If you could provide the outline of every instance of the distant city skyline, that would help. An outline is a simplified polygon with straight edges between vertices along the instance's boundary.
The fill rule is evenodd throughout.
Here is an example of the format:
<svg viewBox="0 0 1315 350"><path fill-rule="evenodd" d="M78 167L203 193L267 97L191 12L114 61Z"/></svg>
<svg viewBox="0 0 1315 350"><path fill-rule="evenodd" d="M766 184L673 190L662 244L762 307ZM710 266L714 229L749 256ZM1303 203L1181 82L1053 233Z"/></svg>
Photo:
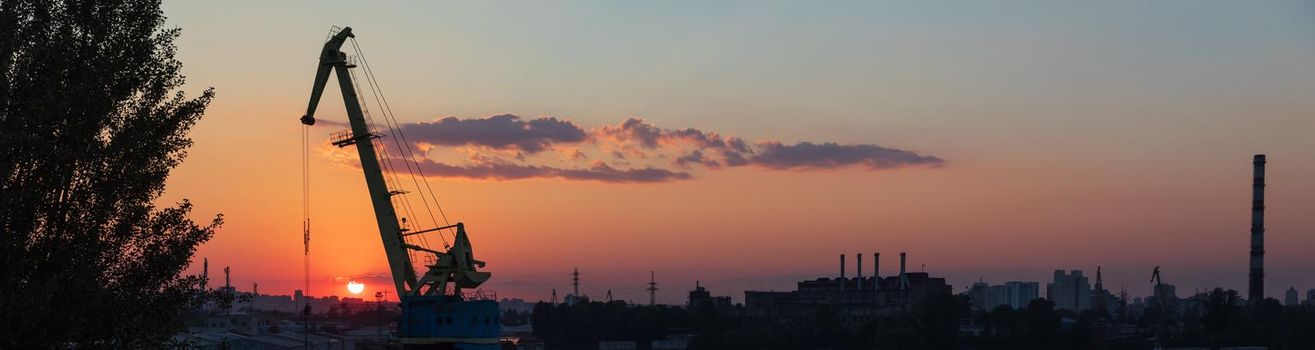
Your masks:
<svg viewBox="0 0 1315 350"><path fill-rule="evenodd" d="M1251 154L1269 155L1265 266L1265 296L1282 300L1291 285L1301 292L1315 287L1308 255L1315 247L1315 138L1315 63L1315 5L1308 2L1122 1L1062 5L1032 1L946 4L855 2L820 4L781 2L717 3L534 3L530 4L382 3L365 10L346 2L317 3L315 15L301 15L309 2L165 2L169 25L182 28L178 51L191 87L215 86L217 97L194 130L188 159L172 173L161 206L190 198L197 219L225 213L225 225L197 253L189 273L200 273L200 258L234 269L234 284L284 294L303 288L297 119L305 108L319 45L331 25L352 25L401 123L427 141L427 158L442 176L429 179L447 215L466 224L478 258L494 276L483 286L509 298L546 299L551 290L570 291L570 268L581 268L583 292L645 302L649 271L657 271L658 302L677 304L697 280L715 294L742 298L742 290L790 290L797 281L835 273L834 255L883 252L882 275L893 273L895 252L910 252L910 268L944 276L957 293L978 280L1050 282L1053 270L1103 270L1106 289L1148 296L1154 266L1182 293L1219 286L1247 293ZM360 278L369 295L390 285L380 241L359 170L324 142L336 127L313 127L311 265L309 294L345 294L345 278ZM530 128L526 139L456 138L446 132L469 125ZM344 121L339 97L320 104L323 124ZM510 163L525 173L475 171ZM627 146L651 157L642 161L624 153Z"/></svg>

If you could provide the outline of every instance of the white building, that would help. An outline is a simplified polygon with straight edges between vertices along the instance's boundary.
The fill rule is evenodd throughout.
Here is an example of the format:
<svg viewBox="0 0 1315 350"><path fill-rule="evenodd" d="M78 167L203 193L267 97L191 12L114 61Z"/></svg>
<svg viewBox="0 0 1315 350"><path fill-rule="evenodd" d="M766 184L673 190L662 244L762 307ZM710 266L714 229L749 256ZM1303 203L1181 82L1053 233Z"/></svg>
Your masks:
<svg viewBox="0 0 1315 350"><path fill-rule="evenodd" d="M1092 290L1087 278L1083 275L1081 270L1072 270L1069 274L1062 270L1055 270L1053 282L1047 285L1047 298L1055 304L1055 308L1077 311L1090 310L1092 300L1091 296Z"/></svg>
<svg viewBox="0 0 1315 350"><path fill-rule="evenodd" d="M990 311L1002 305L1006 305L1016 309L1026 308L1030 302L1039 297L1039 282L1027 282L1011 281L1001 285L989 285L983 282L974 283L968 292L975 308L982 311Z"/></svg>

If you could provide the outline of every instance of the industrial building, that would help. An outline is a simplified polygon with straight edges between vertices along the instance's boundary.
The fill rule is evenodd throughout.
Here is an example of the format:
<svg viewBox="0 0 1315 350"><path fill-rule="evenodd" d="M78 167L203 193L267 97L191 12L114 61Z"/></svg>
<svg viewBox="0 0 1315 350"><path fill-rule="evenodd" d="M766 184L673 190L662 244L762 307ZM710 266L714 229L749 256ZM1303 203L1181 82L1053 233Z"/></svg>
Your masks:
<svg viewBox="0 0 1315 350"><path fill-rule="evenodd" d="M819 307L834 306L846 326L857 326L879 317L898 314L923 301L926 297L938 293L949 294L953 291L944 278L932 277L927 272L906 272L906 253L900 253L900 271L898 275L883 277L879 276L879 254L873 253L873 276L863 276L861 271L862 259L860 254L858 260L858 276L850 277L845 275L844 255L841 255L841 269L839 277L831 278L825 277L798 282L796 291L745 291L745 303L740 315L747 322L779 322L783 320L803 320L814 316Z"/></svg>
<svg viewBox="0 0 1315 350"><path fill-rule="evenodd" d="M710 307L718 309L729 309L732 305L730 296L713 296L710 291L703 287L699 281L696 281L696 288L688 293L688 297L687 308L692 309L700 307Z"/></svg>

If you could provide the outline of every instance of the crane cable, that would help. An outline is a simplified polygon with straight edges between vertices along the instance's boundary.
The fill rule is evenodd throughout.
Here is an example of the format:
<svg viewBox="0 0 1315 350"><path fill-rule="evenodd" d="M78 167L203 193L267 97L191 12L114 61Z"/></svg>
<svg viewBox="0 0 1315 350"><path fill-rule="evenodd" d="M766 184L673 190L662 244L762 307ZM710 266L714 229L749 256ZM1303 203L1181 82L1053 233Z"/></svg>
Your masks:
<svg viewBox="0 0 1315 350"><path fill-rule="evenodd" d="M302 309L303 319L303 330L306 330L310 311L309 300L309 275L310 259L309 255L310 231L310 175L309 164L310 160L309 125L302 124L301 127L301 134L302 138L301 147L302 187L303 231L304 259L304 285L303 300L305 304ZM303 336L304 345L309 348L308 336Z"/></svg>
<svg viewBox="0 0 1315 350"><path fill-rule="evenodd" d="M402 182L398 179L387 148L384 143L377 138L370 137L370 142L380 154L376 157L383 160L375 159L385 174L386 187L402 190ZM390 203L399 204L404 215L400 224L405 229L410 229L410 224L404 218L409 217L415 217L409 198L404 191L390 192ZM363 116L366 120L371 134L375 133L375 123L369 110L367 101L358 93L357 97ZM359 82L354 70L348 70L354 90L361 91ZM406 249L410 261L416 261L416 254L414 250ZM419 238L422 245L428 247L428 242L422 234ZM411 244L411 237L403 235L402 239L407 244Z"/></svg>
<svg viewBox="0 0 1315 350"><path fill-rule="evenodd" d="M421 181L420 178L425 178L423 171L415 161L415 157L410 148L402 145L410 145L401 129L400 124L397 120L364 54L355 38L350 39L356 55L360 60L361 65L364 69L365 77L377 104L382 107L380 111L384 117L386 126L393 137L395 145L398 147L400 155L413 184L419 192L422 201L435 227L438 227L438 221L429 205L429 201L433 199L434 205L442 219L445 227L451 225L449 220L433 192L432 188L427 180ZM443 239L446 249L448 244L446 239L440 233L439 237ZM419 188L423 181L424 188Z"/></svg>

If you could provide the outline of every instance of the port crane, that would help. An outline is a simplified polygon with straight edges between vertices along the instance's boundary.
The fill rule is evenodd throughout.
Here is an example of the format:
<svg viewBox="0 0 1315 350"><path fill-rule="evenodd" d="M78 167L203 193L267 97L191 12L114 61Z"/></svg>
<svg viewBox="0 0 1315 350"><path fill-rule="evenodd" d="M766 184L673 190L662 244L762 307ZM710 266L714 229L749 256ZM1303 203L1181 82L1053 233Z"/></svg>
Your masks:
<svg viewBox="0 0 1315 350"><path fill-rule="evenodd" d="M485 266L485 262L474 259L472 247L463 223L412 230L404 217L399 220L393 196L405 195L405 191L390 189L376 149L375 140L384 136L374 131L362 106L352 71L358 64L341 50L345 42L351 38L359 56L359 46L355 45L352 28L345 27L331 32L321 51L312 90L306 112L299 120L308 127L316 123L315 112L331 73L336 76L343 98L350 129L332 135L331 144L340 147L354 146L357 151L380 235L402 311L398 326L399 337L406 348L497 349L500 330L497 303L476 293L467 296L463 289L477 288L491 277L491 273L477 270ZM452 244L443 248L427 247L410 243L407 238L433 233L440 233L445 230L455 230ZM416 263L425 269L417 274ZM418 261L413 258L416 254L426 259ZM401 133L390 126L390 132ZM372 74L366 64L366 74Z"/></svg>

